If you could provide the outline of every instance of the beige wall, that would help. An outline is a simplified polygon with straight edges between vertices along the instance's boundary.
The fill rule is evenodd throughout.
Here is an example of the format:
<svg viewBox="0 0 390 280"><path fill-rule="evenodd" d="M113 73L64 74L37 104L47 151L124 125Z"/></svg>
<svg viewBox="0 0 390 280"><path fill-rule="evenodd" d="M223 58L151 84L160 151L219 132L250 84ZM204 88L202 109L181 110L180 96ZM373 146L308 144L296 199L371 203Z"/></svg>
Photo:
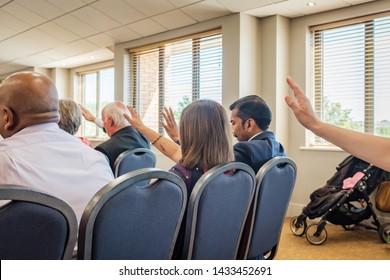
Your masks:
<svg viewBox="0 0 390 280"><path fill-rule="evenodd" d="M283 144L288 151L288 129L287 122L288 112L284 103L284 97L287 91L287 86L285 82L285 79L288 74L289 58L288 60L289 40L289 19L281 16L272 16L261 20L261 47L258 51L261 55L261 71L257 77L261 77L261 92L259 95L264 98L272 110L273 116L272 121L270 126L270 130L274 131L278 140Z"/></svg>

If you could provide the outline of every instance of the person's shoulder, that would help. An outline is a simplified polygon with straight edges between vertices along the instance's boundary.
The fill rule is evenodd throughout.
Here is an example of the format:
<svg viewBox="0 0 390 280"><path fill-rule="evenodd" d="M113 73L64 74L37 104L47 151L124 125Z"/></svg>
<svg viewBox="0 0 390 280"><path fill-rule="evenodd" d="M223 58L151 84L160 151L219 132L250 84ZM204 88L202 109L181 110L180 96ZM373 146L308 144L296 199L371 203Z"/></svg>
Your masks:
<svg viewBox="0 0 390 280"><path fill-rule="evenodd" d="M0 153L1 153L6 150L8 149L8 145L7 141L4 140L6 139L2 139L1 141L0 139Z"/></svg>
<svg viewBox="0 0 390 280"><path fill-rule="evenodd" d="M248 160L250 160L257 149L256 144L254 141L240 141L233 146L233 150L235 158L236 161L243 162L248 164Z"/></svg>
<svg viewBox="0 0 390 280"><path fill-rule="evenodd" d="M177 175L182 178L185 182L189 179L190 175L190 170L187 168L181 163L178 163L174 165L169 171Z"/></svg>
<svg viewBox="0 0 390 280"><path fill-rule="evenodd" d="M249 142L253 145L258 145L264 143L264 144L272 142L273 143L281 143L275 138L275 134L271 131L265 131L263 132L252 139L253 140L247 141Z"/></svg>
<svg viewBox="0 0 390 280"><path fill-rule="evenodd" d="M126 126L121 128L114 133L113 133L109 139L124 139L134 138L134 135L138 135L138 133L133 127L129 126ZM115 140L111 140L113 141Z"/></svg>
<svg viewBox="0 0 390 280"><path fill-rule="evenodd" d="M150 148L150 143L146 137L131 126L127 126L116 132L113 136L115 136L114 138L119 140L120 141L127 141L128 143L132 143L136 142L145 148Z"/></svg>
<svg viewBox="0 0 390 280"><path fill-rule="evenodd" d="M103 149L109 147L110 147L111 143L115 141L113 140L116 138L111 137L109 138L104 140L94 148L96 149L100 148Z"/></svg>
<svg viewBox="0 0 390 280"><path fill-rule="evenodd" d="M85 161L85 164L90 166L94 171L99 173L100 177L104 177L109 179L110 180L114 179L113 178L113 173L111 168L109 164L109 160L108 158L104 153L97 150L93 149L82 143L80 144L85 147L83 154L85 158L84 163Z"/></svg>
<svg viewBox="0 0 390 280"><path fill-rule="evenodd" d="M99 146L92 148L85 144L79 139L77 139L78 143L77 148L74 149L83 154L87 159L88 157L88 161L97 162L102 162L105 164L108 162L106 154L107 153L105 149Z"/></svg>
<svg viewBox="0 0 390 280"><path fill-rule="evenodd" d="M259 134L254 137L251 141L256 141L256 140L258 141L270 139L275 140L275 136L273 132L268 130L266 130Z"/></svg>
<svg viewBox="0 0 390 280"><path fill-rule="evenodd" d="M233 146L234 150L239 149L248 149L252 146L255 145L255 142L251 141L242 141L238 142Z"/></svg>
<svg viewBox="0 0 390 280"><path fill-rule="evenodd" d="M135 129L130 125L128 125L124 127L117 131L121 133L118 134L123 133L138 133L136 129Z"/></svg>
<svg viewBox="0 0 390 280"><path fill-rule="evenodd" d="M189 172L189 171L182 163L178 163L173 166L171 166L173 167L169 170L172 171L175 173L179 173L184 174Z"/></svg>
<svg viewBox="0 0 390 280"><path fill-rule="evenodd" d="M266 131L261 134L263 136L258 139L253 139L256 140L257 140L261 142L268 143L273 143L270 145L274 146L277 145L282 146L281 142L278 141L275 136L274 132L270 131Z"/></svg>
<svg viewBox="0 0 390 280"><path fill-rule="evenodd" d="M102 151L102 152L105 151L105 147L107 146L107 143L104 143L107 141L103 142L98 145L94 148L95 150Z"/></svg>

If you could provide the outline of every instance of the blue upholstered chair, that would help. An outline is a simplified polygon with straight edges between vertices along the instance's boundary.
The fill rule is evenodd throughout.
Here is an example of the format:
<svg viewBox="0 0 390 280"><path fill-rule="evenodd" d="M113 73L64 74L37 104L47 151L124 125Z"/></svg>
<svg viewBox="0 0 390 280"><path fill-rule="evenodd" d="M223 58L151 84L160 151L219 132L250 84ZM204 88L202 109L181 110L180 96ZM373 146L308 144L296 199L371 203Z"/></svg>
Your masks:
<svg viewBox="0 0 390 280"><path fill-rule="evenodd" d="M0 260L52 260L71 259L73 251L77 238L77 219L71 207L64 201L51 195L35 189L21 186L11 185L0 185L0 200L5 200L6 204L0 207Z"/></svg>
<svg viewBox="0 0 390 280"><path fill-rule="evenodd" d="M78 259L116 259L138 260L155 259L162 260L171 259L176 240L186 206L187 196L185 184L181 178L169 172L154 168L144 168L124 174L105 186L95 194L87 206L82 216L79 228L78 247ZM154 180L151 184L144 186L136 184L143 180Z"/></svg>
<svg viewBox="0 0 390 280"><path fill-rule="evenodd" d="M136 148L138 149L129 150L122 153L117 158L114 163L114 174L115 178L120 176L124 174L138 169L151 167L155 167L156 161L156 157L154 153L150 149L142 148Z"/></svg>
<svg viewBox="0 0 390 280"><path fill-rule="evenodd" d="M188 205L184 246L184 255L187 259L218 260L236 259L238 247L250 204L254 195L255 185L255 176L254 172L247 164L234 162L216 166L208 171L202 176L194 187L189 200Z"/></svg>
<svg viewBox="0 0 390 280"><path fill-rule="evenodd" d="M240 259L272 259L276 256L281 232L291 196L295 183L297 170L296 165L293 160L287 157L275 157L263 165L256 175L256 191L242 239L239 256Z"/></svg>

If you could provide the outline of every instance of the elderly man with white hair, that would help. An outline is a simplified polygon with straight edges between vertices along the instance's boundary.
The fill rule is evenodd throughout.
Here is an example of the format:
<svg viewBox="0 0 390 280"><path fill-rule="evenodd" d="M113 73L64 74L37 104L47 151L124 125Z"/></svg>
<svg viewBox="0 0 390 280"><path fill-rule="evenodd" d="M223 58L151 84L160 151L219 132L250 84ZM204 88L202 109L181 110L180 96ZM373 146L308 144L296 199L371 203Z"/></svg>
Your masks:
<svg viewBox="0 0 390 280"><path fill-rule="evenodd" d="M109 160L111 168L114 173L114 163L116 159L122 152L138 148L150 148L150 142L141 134L136 131L128 122L125 118L123 114L129 114L127 107L123 102L113 102L106 105L102 110L102 125L104 130L110 138L96 147L95 149L105 154ZM81 106L84 116L86 120L94 122L96 119L87 109Z"/></svg>

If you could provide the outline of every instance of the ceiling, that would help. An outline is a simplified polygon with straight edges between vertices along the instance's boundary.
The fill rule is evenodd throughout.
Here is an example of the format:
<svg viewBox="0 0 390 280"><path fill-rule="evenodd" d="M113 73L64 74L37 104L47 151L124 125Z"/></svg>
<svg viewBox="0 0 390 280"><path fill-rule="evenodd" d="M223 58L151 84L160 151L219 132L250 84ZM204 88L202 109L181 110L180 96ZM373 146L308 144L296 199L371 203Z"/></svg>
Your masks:
<svg viewBox="0 0 390 280"><path fill-rule="evenodd" d="M112 49L115 44L132 40L204 21L238 12L243 12L260 18L277 14L292 18L373 1L371 0L0 0L0 75L28 68L32 66L52 68L70 68L102 61L113 59ZM307 2L316 2L315 6L308 6Z"/></svg>

